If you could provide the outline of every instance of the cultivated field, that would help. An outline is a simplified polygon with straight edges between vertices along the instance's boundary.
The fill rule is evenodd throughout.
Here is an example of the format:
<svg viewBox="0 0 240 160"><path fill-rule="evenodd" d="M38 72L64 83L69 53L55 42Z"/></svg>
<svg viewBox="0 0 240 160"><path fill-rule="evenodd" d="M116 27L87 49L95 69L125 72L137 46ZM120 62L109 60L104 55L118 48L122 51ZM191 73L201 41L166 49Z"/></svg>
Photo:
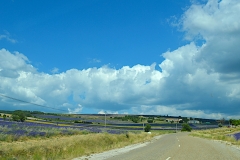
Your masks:
<svg viewBox="0 0 240 160"><path fill-rule="evenodd" d="M1 113L0 122L0 159L6 160L13 159L21 160L30 159L70 159L76 157L98 153L116 148L120 148L132 144L148 141L157 135L176 132L176 128L179 132L182 128L181 124L170 123L165 121L162 117L127 116L123 115L80 115L48 114L34 114L29 117L23 122L12 121L10 113L4 119L3 117L4 113ZM234 138L238 139L240 130L237 128L227 128L225 127L217 129L205 130L211 128L216 128L219 126L215 124L190 124L194 131L192 135L215 139L226 140L230 141L233 144L240 144ZM151 134L144 132L144 126L151 120Z"/></svg>
<svg viewBox="0 0 240 160"><path fill-rule="evenodd" d="M89 154L102 152L108 150L121 147L132 144L148 141L154 136L161 134L170 133L166 130L149 134L143 131L142 125L140 127L128 125L133 124L127 121L123 123L118 120L113 120L109 117L106 117L106 122L104 116L80 116L76 116L54 115L34 115L34 117L29 117L23 122L11 121L11 114L6 118L0 118L0 159L6 160L13 159L23 160L30 159L69 159ZM117 126L117 124L129 124L126 126Z"/></svg>

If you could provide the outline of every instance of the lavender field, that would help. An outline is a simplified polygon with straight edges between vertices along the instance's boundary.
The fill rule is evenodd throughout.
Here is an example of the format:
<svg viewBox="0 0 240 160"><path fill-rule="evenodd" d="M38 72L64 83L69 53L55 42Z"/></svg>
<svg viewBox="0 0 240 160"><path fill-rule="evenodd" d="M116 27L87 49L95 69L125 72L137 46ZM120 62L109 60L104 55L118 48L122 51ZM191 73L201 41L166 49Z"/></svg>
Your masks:
<svg viewBox="0 0 240 160"><path fill-rule="evenodd" d="M126 116L118 117L115 115L102 115L70 115L58 114L54 115L46 114L33 114L32 117L28 117L28 120L21 122L12 121L11 117L6 119L0 118L0 141L17 141L22 139L33 138L47 138L55 136L64 136L81 134L96 133L103 133L118 134L125 133L129 131L134 132L140 132L144 130L144 123L146 123L149 118L145 117L139 118L141 116ZM162 123L151 123L151 130L181 130L182 127L181 124L177 125L173 123L160 122ZM191 124L191 126L194 130L198 130L210 128L215 128L219 126L215 125L196 125ZM132 119L137 117L139 123L133 123Z"/></svg>
<svg viewBox="0 0 240 160"><path fill-rule="evenodd" d="M74 135L80 134L97 133L105 132L113 134L119 134L124 132L124 131L113 129L106 128L102 126L90 126L85 124L81 124L65 126L61 126L61 123L54 124L54 123L50 124L50 123L43 124L45 123L29 122L20 122L8 121L0 120L0 141L15 141L24 139L29 138L47 138L55 136Z"/></svg>
<svg viewBox="0 0 240 160"><path fill-rule="evenodd" d="M156 135L170 133L175 133L176 129L179 131L183 128L181 124L167 122L163 120L158 120L161 118L154 118L145 116L131 115L82 115L58 114L52 115L48 113L34 114L27 116L24 122L18 119L14 121L14 114L8 114L6 118L3 113L0 118L0 143L5 145L0 146L0 159L7 157L10 159L16 157L21 157L23 159L34 159L33 157L37 157L36 159L42 159L43 156L46 159L50 159L53 157L58 160L61 155L63 159L67 155L69 157L74 155L78 156L81 154L89 154L93 152L92 149L98 149L94 151L99 153L99 149L104 149L100 151L111 149L107 147L111 147L114 148L120 145L126 146L125 145L144 141ZM189 124L194 131L206 130L210 128L214 129L219 126L215 124ZM147 123L151 124L151 134L143 132ZM239 140L240 133L239 135L235 130L230 133L237 133L231 136ZM149 119L155 121L148 122Z"/></svg>

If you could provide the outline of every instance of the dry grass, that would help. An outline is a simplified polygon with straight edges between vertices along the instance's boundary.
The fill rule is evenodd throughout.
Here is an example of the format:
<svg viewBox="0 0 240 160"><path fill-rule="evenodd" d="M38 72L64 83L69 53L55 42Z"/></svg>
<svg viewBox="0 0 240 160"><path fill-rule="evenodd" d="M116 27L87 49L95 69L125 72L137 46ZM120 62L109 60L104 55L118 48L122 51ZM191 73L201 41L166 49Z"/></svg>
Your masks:
<svg viewBox="0 0 240 160"><path fill-rule="evenodd" d="M117 135L102 133L97 134L79 135L70 136L66 137L57 137L46 139L32 140L28 140L20 142L14 142L10 143L6 142L0 142L0 159L4 160L11 159L25 160L27 159L31 160L32 159L36 160L55 159L69 159L80 156L87 155L94 153L99 153L108 150L121 147L132 144L150 140L155 134L139 133L141 134L128 133L128 135L124 134Z"/></svg>
<svg viewBox="0 0 240 160"><path fill-rule="evenodd" d="M190 135L204 138L210 139L223 141L227 142L231 144L240 146L240 141L235 140L232 136L228 136L231 134L238 132L240 132L240 127L235 128L231 128L223 127L221 128L213 129L197 131L193 131Z"/></svg>

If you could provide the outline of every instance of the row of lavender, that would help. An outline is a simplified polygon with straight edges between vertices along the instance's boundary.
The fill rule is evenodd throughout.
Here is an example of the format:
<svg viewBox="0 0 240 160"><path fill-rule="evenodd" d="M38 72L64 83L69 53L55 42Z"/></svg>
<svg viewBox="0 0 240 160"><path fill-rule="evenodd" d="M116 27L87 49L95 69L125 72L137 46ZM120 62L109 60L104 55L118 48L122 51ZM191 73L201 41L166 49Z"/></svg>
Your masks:
<svg viewBox="0 0 240 160"><path fill-rule="evenodd" d="M240 132L238 133L236 133L232 135L236 140L240 140Z"/></svg>
<svg viewBox="0 0 240 160"><path fill-rule="evenodd" d="M62 126L54 124L32 123L34 122L22 122L6 121L0 120L0 141L15 141L25 137L25 138L38 137L50 137L58 135L70 135L79 134L96 133L107 132L113 134L118 134L123 133L123 131L106 128L100 126L98 127L92 127L87 125L77 126Z"/></svg>
<svg viewBox="0 0 240 160"><path fill-rule="evenodd" d="M54 120L67 121L65 122L70 121L82 121L90 123L105 123L105 120L103 119L89 119L81 118L81 116L76 117L72 117L63 115L45 115L41 114L43 115L34 115L34 117L39 118L45 120ZM109 124L116 124L121 123L125 124L132 123L127 121L112 120L106 119L106 123Z"/></svg>

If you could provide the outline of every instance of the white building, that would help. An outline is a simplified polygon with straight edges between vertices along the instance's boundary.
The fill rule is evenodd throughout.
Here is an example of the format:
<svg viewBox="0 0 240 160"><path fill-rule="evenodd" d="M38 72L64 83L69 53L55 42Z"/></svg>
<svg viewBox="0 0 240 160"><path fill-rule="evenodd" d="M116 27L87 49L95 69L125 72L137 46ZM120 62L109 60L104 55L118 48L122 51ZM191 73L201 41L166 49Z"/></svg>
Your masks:
<svg viewBox="0 0 240 160"><path fill-rule="evenodd" d="M188 123L191 124L198 124L201 123L197 120L189 120Z"/></svg>

